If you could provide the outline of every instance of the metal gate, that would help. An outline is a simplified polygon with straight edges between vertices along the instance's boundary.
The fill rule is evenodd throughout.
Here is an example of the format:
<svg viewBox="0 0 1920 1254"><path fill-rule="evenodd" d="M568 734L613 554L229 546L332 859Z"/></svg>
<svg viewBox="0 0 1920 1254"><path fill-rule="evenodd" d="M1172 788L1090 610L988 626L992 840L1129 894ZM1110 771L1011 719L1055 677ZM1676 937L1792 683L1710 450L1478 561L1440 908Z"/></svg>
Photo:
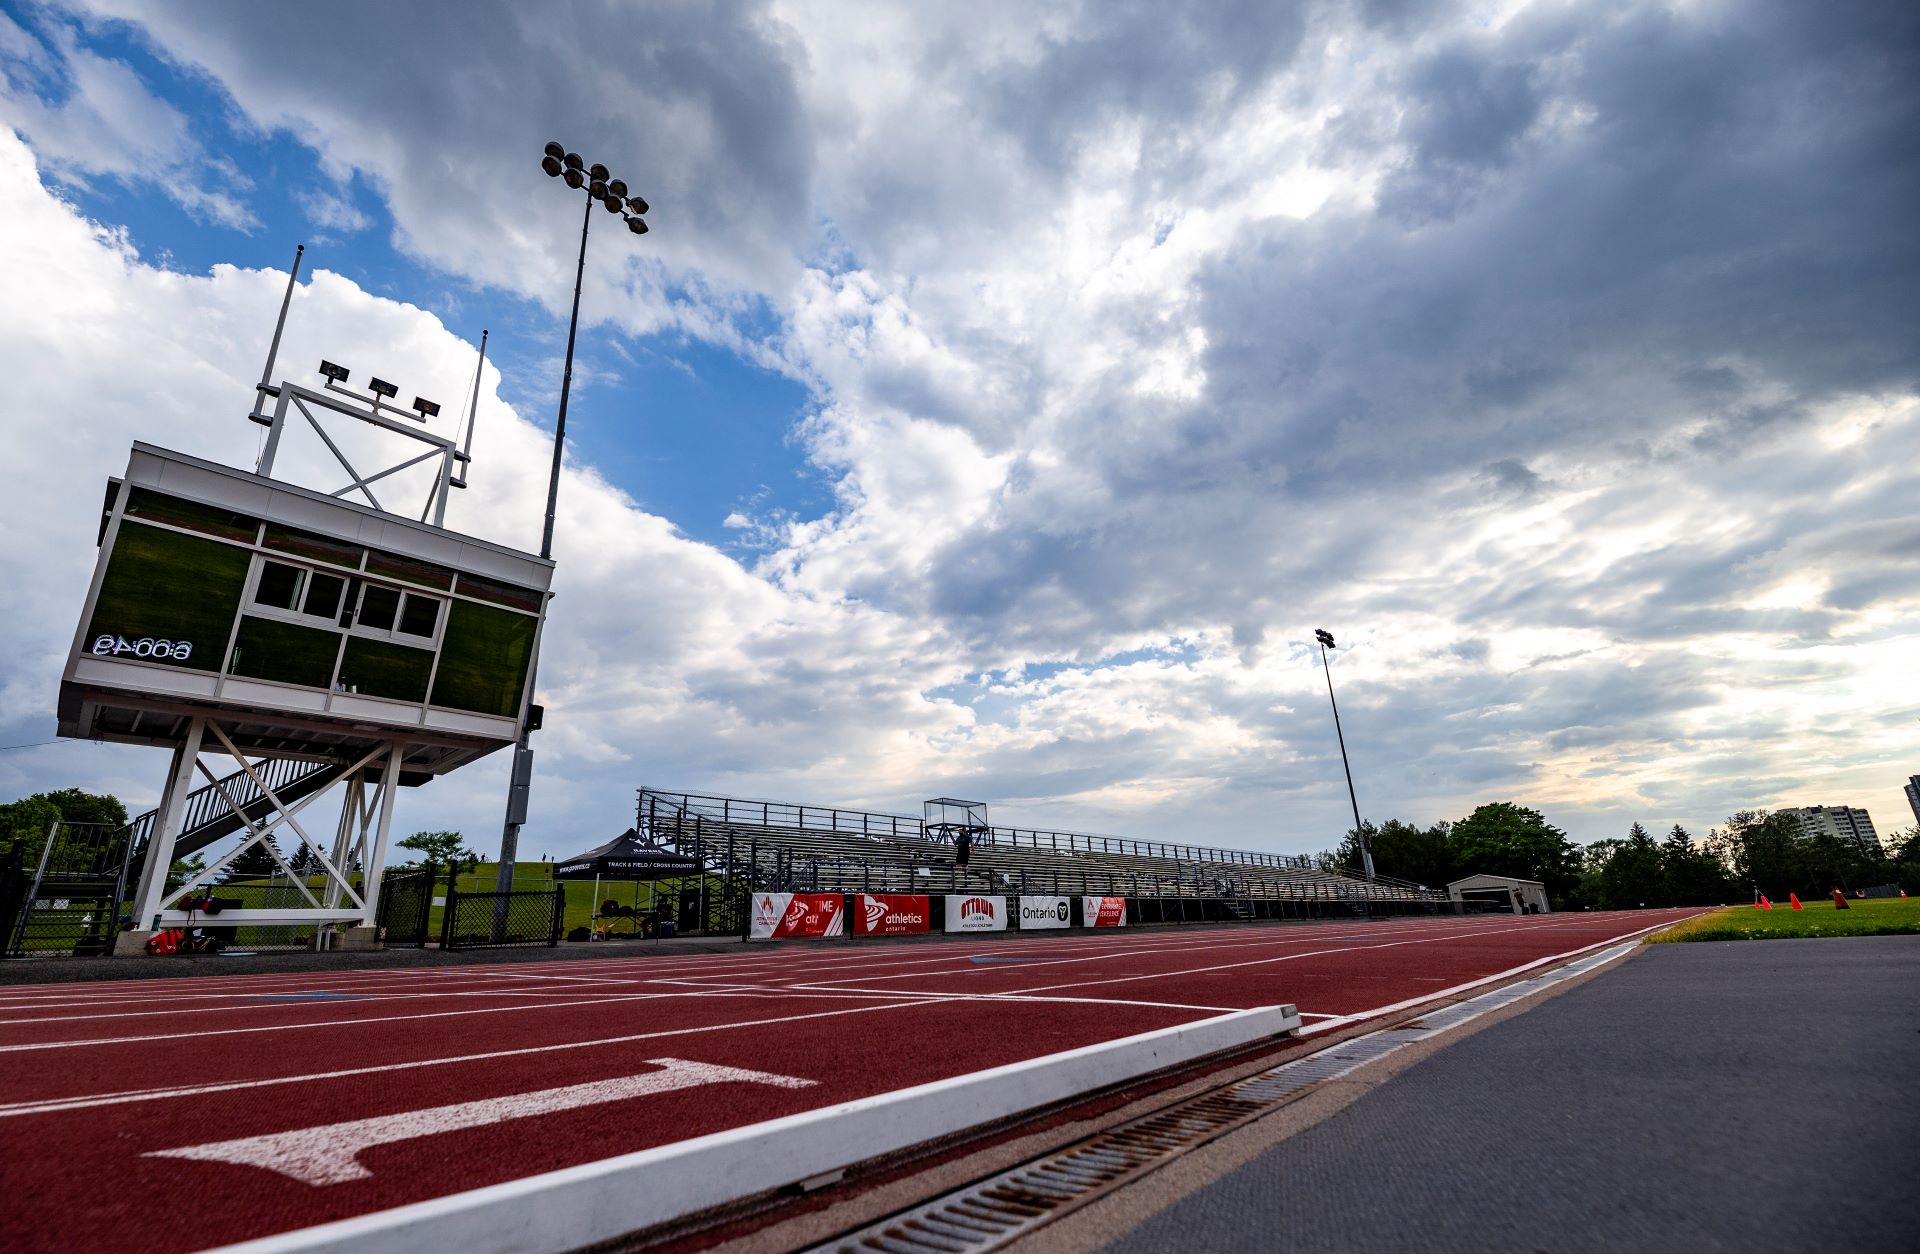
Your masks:
<svg viewBox="0 0 1920 1254"><path fill-rule="evenodd" d="M430 863L419 870L405 869L387 873L382 882L376 917L384 943L389 946L425 946L432 937L430 921L438 877L437 867Z"/></svg>
<svg viewBox="0 0 1920 1254"><path fill-rule="evenodd" d="M564 891L560 886L541 890L460 892L450 883L442 917L441 946L448 950L558 945L564 909Z"/></svg>
<svg viewBox="0 0 1920 1254"><path fill-rule="evenodd" d="M23 860L0 877L0 915L6 916L7 927L0 934L0 952L19 957L102 955L110 951L118 931L127 871L130 826L72 822L56 822L35 854L31 872Z"/></svg>

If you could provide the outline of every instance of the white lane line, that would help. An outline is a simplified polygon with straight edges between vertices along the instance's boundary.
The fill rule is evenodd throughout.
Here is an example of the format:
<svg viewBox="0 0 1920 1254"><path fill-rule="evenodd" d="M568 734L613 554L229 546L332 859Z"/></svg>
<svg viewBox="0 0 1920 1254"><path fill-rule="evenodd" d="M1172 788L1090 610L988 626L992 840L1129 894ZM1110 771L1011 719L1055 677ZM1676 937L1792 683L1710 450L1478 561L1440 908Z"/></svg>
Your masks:
<svg viewBox="0 0 1920 1254"><path fill-rule="evenodd" d="M142 1156L237 1164L265 1168L310 1185L324 1186L371 1178L372 1173L357 1161L359 1152L372 1147L491 1124L720 1083L748 1083L787 1089L811 1088L818 1081L712 1064L658 1057L647 1062L662 1069L636 1075L379 1116L283 1132L150 1152Z"/></svg>
<svg viewBox="0 0 1920 1254"><path fill-rule="evenodd" d="M680 997L725 995L727 990L676 991L644 992L606 996L592 995L586 1000L553 1001L535 1004L362 1017L352 1016L287 1024L279 1024L43 1042L26 1042L0 1045L0 1053L25 1052L102 1045L139 1043L158 1040L181 1040L199 1037L287 1031L405 1021L608 1004L624 1001ZM1128 957L1165 952L1184 953L1190 950L1265 948L1278 944L1298 943L1305 938L1269 938L1263 941L1243 941L1230 945L1204 944L1152 947L1064 961L1091 961L1114 957ZM863 994L953 997L990 995L917 990L840 989L825 983L815 985L803 983L771 991L830 996L838 994ZM1010 990L1015 994L1045 992L1113 981L1072 982L1029 989ZM904 975L874 977L880 979L914 977Z"/></svg>
<svg viewBox="0 0 1920 1254"><path fill-rule="evenodd" d="M1621 934L1571 950L1537 959L1494 974L1390 1004L1338 1017L1302 1030L1302 1036L1336 1029L1348 1024L1409 1008L1493 983L1555 962L1626 941L1669 926L1683 920L1671 919L1632 932ZM1630 951L1623 948L1622 955Z"/></svg>
<svg viewBox="0 0 1920 1254"><path fill-rule="evenodd" d="M1444 943L1484 935L1507 935L1533 929L1522 927L1503 927L1479 932L1459 933L1394 941L1345 945L1336 947L1206 966L1074 981L1010 990L1003 994L981 994L982 997L1015 996L1068 989L1078 989L1117 983L1180 978L1198 974L1269 965L1334 954L1368 951L1413 945ZM846 991L880 992L885 990L856 989L823 981L796 987L817 992ZM929 994L938 990L918 990Z"/></svg>
<svg viewBox="0 0 1920 1254"><path fill-rule="evenodd" d="M200 1084L159 1089L133 1090L95 1096L49 1099L0 1106L0 1118L93 1108L169 1098L194 1096L404 1071L413 1069L603 1047L673 1037L698 1035L844 1016L913 1008L929 1003L921 1001L904 1001L687 1028L667 1029L617 1036L340 1069L317 1073Z"/></svg>
<svg viewBox="0 0 1920 1254"><path fill-rule="evenodd" d="M188 1039L213 1036L223 1037L272 1032L363 1026L380 1023L415 1021L539 1010L605 1006L620 1002L685 998L716 997L732 995L724 992L669 991L654 993L641 993L535 1004L356 1018L341 1018L285 1024L219 1028L184 1032L7 1044L0 1046L0 1053L9 1053ZM819 993L822 998L831 998L832 990Z"/></svg>
<svg viewBox="0 0 1920 1254"><path fill-rule="evenodd" d="M1295 1030L1300 1022L1291 1005L1242 1011L859 1099L381 1212L223 1247L224 1254L275 1254L325 1250L348 1254L413 1254L422 1249L455 1249L467 1254L518 1254L526 1250L586 1248L724 1203L777 1189L939 1136L1014 1115Z"/></svg>
<svg viewBox="0 0 1920 1254"><path fill-rule="evenodd" d="M952 1002L1010 1001L1131 1007L1224 1014L1243 1014L1245 1008L1073 997L1020 997L938 994L906 997L890 992L880 1004L680 1029L667 1029L621 1036L392 1063L298 1075L184 1085L0 1104L0 1118L65 1111L353 1077L421 1068L589 1048L676 1036L704 1034L878 1011L906 1009ZM783 991L775 995L783 1000L803 999ZM855 1000L846 996L820 1000Z"/></svg>

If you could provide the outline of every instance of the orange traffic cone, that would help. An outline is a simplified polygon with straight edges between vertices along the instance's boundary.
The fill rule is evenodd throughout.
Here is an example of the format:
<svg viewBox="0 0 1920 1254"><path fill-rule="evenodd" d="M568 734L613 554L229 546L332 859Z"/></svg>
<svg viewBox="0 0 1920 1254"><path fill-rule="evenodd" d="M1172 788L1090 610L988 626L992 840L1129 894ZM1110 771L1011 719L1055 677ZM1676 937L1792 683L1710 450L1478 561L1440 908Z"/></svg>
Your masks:
<svg viewBox="0 0 1920 1254"><path fill-rule="evenodd" d="M1850 909L1850 905L1847 900L1844 894L1839 888L1835 888L1832 892L1832 896L1834 903L1836 909Z"/></svg>
<svg viewBox="0 0 1920 1254"><path fill-rule="evenodd" d="M1906 899L1908 895L1907 894L1904 889L1899 889L1899 897L1902 899Z"/></svg>
<svg viewBox="0 0 1920 1254"><path fill-rule="evenodd" d="M1791 909L1796 910L1802 910L1803 906L1796 894L1798 893L1790 892Z"/></svg>
<svg viewBox="0 0 1920 1254"><path fill-rule="evenodd" d="M1772 905L1769 899L1763 894L1760 898L1760 903L1759 908L1766 910L1772 910Z"/></svg>

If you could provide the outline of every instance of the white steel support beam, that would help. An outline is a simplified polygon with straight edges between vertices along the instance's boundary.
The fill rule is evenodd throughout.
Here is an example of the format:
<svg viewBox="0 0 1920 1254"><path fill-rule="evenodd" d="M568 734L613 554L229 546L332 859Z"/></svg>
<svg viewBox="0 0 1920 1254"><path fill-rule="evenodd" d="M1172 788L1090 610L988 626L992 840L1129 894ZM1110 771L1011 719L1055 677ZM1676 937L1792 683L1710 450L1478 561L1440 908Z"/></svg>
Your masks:
<svg viewBox="0 0 1920 1254"><path fill-rule="evenodd" d="M364 911L361 926L374 926L381 878L383 874L403 749L400 741L389 742L387 760L380 784L378 829L377 834L367 854L363 884Z"/></svg>
<svg viewBox="0 0 1920 1254"><path fill-rule="evenodd" d="M135 927L148 927L161 908L167 876L172 864L174 848L180 829L184 805L204 736L206 720L196 716L190 721L186 740L176 748L162 795L159 813L154 824L136 897Z"/></svg>

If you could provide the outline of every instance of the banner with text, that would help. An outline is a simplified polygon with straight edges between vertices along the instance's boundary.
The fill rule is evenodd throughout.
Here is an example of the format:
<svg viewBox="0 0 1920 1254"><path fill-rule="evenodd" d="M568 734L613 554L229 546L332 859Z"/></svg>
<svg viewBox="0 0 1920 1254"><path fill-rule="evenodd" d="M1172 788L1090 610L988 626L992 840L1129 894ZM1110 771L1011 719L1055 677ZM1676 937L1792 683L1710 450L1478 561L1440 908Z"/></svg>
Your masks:
<svg viewBox="0 0 1920 1254"><path fill-rule="evenodd" d="M755 939L775 939L793 937L825 937L842 935L844 930L843 899L839 894L754 893L752 901L749 936Z"/></svg>
<svg viewBox="0 0 1920 1254"><path fill-rule="evenodd" d="M1083 925L1089 927L1122 927L1126 925L1126 898L1122 896L1082 896Z"/></svg>
<svg viewBox="0 0 1920 1254"><path fill-rule="evenodd" d="M1018 925L1020 929L1062 929L1071 927L1070 898L1063 896L1043 896L1023 895L1018 898Z"/></svg>
<svg viewBox="0 0 1920 1254"><path fill-rule="evenodd" d="M1005 931L1007 927L1006 898L998 896L954 895L945 896L945 932Z"/></svg>
<svg viewBox="0 0 1920 1254"><path fill-rule="evenodd" d="M898 894L858 894L853 914L853 934L861 936L925 933L930 930L930 898L926 895Z"/></svg>

